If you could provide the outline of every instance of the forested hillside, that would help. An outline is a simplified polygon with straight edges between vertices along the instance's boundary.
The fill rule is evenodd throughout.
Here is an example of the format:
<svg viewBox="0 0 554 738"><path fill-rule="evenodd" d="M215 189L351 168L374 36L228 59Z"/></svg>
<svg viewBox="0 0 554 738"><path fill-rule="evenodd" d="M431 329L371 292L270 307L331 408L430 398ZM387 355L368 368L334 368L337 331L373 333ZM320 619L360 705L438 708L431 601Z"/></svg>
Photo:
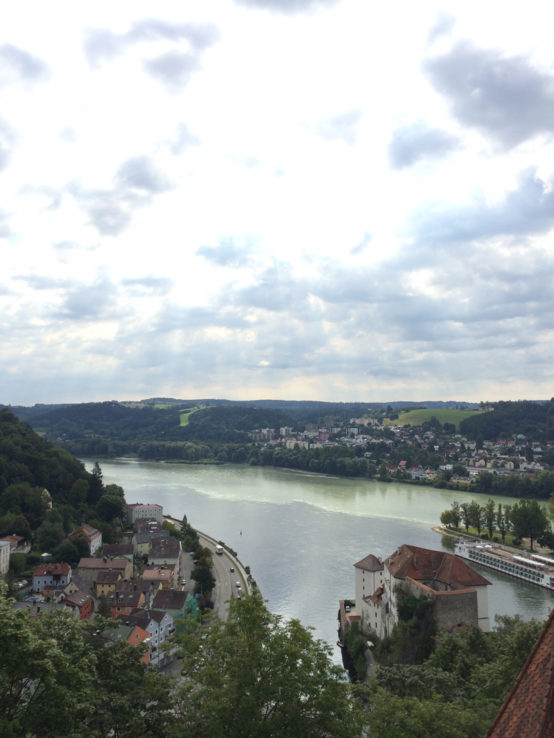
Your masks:
<svg viewBox="0 0 554 738"><path fill-rule="evenodd" d="M67 451L44 440L6 408L0 411L0 535L16 534L33 544L30 564L40 553L46 551L65 560L78 558L79 545L64 540L68 533L85 521L103 532L104 541L110 542L118 538L119 522L124 510L124 492L118 485L104 486L100 467L96 467L93 473L87 472L82 463Z"/></svg>
<svg viewBox="0 0 554 738"><path fill-rule="evenodd" d="M472 439L493 440L503 438L511 438L519 433L529 439L543 442L554 439L554 399L544 403L528 402L497 402L489 412L481 413L461 421L460 430L462 434Z"/></svg>

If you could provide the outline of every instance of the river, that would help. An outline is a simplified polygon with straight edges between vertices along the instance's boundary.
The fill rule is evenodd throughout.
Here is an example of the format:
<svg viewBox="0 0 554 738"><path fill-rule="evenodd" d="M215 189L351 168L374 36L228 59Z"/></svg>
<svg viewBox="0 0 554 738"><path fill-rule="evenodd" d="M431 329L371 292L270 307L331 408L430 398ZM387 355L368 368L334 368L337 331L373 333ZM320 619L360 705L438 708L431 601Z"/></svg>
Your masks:
<svg viewBox="0 0 554 738"><path fill-rule="evenodd" d="M333 645L333 661L341 663L340 652L336 645L338 600L354 596L354 564L371 552L384 559L403 543L440 550L448 547L447 539L435 533L430 527L439 523L440 513L451 506L453 500L486 502L485 496L404 484L335 478L267 467L183 465L119 459L100 461L105 484L116 483L124 488L127 502L145 502L162 504L165 513L181 519L185 513L193 527L225 542L236 551L243 564L248 565L271 611L287 617L297 617L303 624L314 628L314 635ZM496 614L519 615L545 620L554 604L554 598L549 591L481 567L474 567L494 585L489 588L489 612L492 623ZM496 503L513 504L514 498L495 497ZM95 460L83 459L90 471Z"/></svg>

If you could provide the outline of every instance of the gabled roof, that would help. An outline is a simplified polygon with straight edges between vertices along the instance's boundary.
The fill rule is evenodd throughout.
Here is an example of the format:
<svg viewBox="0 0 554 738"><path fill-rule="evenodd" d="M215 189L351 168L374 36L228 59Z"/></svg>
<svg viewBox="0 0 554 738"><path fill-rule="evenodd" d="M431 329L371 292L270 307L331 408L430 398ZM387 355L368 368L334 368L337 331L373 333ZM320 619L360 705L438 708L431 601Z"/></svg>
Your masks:
<svg viewBox="0 0 554 738"><path fill-rule="evenodd" d="M487 586L491 583L475 571L458 556L444 552L426 549L404 544L397 549L393 554L386 559L384 563L396 579L405 579L409 577L417 581L429 581L436 580L450 586L461 587Z"/></svg>
<svg viewBox="0 0 554 738"><path fill-rule="evenodd" d="M118 570L125 570L129 565L129 560L122 558L117 558L104 560L103 558L95 558L85 557L80 559L78 566L79 569L96 569L100 570L104 569L107 570L111 569Z"/></svg>
<svg viewBox="0 0 554 738"><path fill-rule="evenodd" d="M527 660L519 674L514 685L506 698L486 736L488 738L553 738L554 734L554 609L553 609Z"/></svg>
<svg viewBox="0 0 554 738"><path fill-rule="evenodd" d="M64 562L54 563L42 564L33 571L33 576L68 576L71 571L69 564Z"/></svg>
<svg viewBox="0 0 554 738"><path fill-rule="evenodd" d="M183 610L185 606L188 595L187 591L175 590L158 590L154 597L153 603L153 607L162 610Z"/></svg>
<svg viewBox="0 0 554 738"><path fill-rule="evenodd" d="M383 570L383 565L381 561L375 556L372 554L370 554L360 561L354 564L355 567L368 571L378 571Z"/></svg>

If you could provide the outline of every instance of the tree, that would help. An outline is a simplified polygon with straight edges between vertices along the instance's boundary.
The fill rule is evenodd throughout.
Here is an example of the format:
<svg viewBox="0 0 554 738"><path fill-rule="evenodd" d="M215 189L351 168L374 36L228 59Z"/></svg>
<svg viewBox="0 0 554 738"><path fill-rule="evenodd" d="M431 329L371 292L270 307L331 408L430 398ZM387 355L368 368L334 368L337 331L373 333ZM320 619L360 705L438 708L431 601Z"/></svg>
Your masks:
<svg viewBox="0 0 554 738"><path fill-rule="evenodd" d="M478 532L478 535L480 535L484 520L483 513L483 509L477 501L473 500L469 505L469 521L471 526L476 528Z"/></svg>
<svg viewBox="0 0 554 738"><path fill-rule="evenodd" d="M550 524L546 513L536 500L523 499L512 506L510 516L515 535L519 538L530 538L530 548L533 552L533 542L551 528Z"/></svg>
<svg viewBox="0 0 554 738"><path fill-rule="evenodd" d="M279 617L268 612L259 595L251 595L240 601L235 599L231 603L229 618L226 623L215 622L200 638L193 632L184 632L181 637L184 651L183 670L188 673L175 709L179 720L179 729L169 735L177 738L223 736L242 738L263 738L271 736L352 736L361 734L361 717L355 701L350 699L352 686L345 682L342 669L331 663L329 646L314 636L296 620L284 621Z"/></svg>
<svg viewBox="0 0 554 738"><path fill-rule="evenodd" d="M444 525L448 527L455 527L454 518L455 520L452 510L448 509L442 512L440 516L440 522Z"/></svg>
<svg viewBox="0 0 554 738"><path fill-rule="evenodd" d="M113 736L119 738L136 736L165 737L174 718L171 709L169 683L159 672L149 669L140 660L143 651L122 641L114 642L108 637L114 623L98 617L93 621L78 621L68 611L55 611L31 618L27 610L13 610L11 601L0 595L0 646L2 653L0 664L0 733L10 738L21 736Z"/></svg>
<svg viewBox="0 0 554 738"><path fill-rule="evenodd" d="M505 535L509 527L509 515L511 507L507 506L503 509L501 504L499 502L496 515L496 526L500 533L502 538L502 544L505 540Z"/></svg>
<svg viewBox="0 0 554 738"><path fill-rule="evenodd" d="M459 503L455 500L452 504L451 509L453 519L453 523L454 527L459 527L461 516L461 512Z"/></svg>
<svg viewBox="0 0 554 738"><path fill-rule="evenodd" d="M493 532L495 525L496 516L495 511L495 501L489 498L483 509L484 522L489 534L489 538L493 538Z"/></svg>
<svg viewBox="0 0 554 738"><path fill-rule="evenodd" d="M468 531L470 524L470 507L469 503L462 503L460 506L461 516L466 532Z"/></svg>

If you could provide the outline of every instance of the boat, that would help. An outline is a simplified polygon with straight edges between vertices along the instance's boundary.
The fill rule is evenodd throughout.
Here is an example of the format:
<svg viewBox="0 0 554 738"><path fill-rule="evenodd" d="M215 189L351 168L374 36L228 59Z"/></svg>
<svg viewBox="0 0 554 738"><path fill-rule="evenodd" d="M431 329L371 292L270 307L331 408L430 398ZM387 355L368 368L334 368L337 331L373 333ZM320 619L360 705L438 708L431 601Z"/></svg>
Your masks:
<svg viewBox="0 0 554 738"><path fill-rule="evenodd" d="M487 544L480 542L457 539L455 543L455 554L470 561L506 574L513 577L545 588L554 591L554 559L537 554L521 555L515 554L499 545Z"/></svg>

